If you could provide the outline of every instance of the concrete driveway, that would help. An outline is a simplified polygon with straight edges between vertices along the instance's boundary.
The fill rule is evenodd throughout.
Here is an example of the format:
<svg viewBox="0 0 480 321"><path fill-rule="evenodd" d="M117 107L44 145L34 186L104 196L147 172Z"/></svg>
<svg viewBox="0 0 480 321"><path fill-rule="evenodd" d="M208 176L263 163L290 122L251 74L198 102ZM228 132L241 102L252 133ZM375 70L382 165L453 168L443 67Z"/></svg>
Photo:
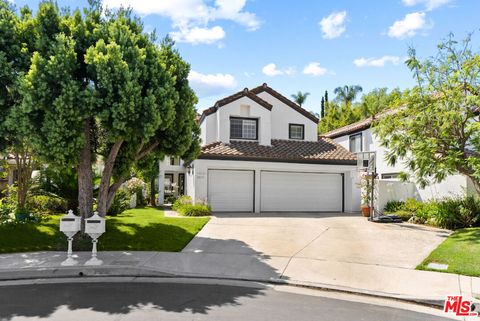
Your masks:
<svg viewBox="0 0 480 321"><path fill-rule="evenodd" d="M449 235L449 231L410 224L386 224L372 223L358 214L334 213L329 214L321 213L316 214L306 213L270 213L268 214L217 214L191 242L183 251L185 252L227 254L261 255L268 257L304 259L361 264L413 269L434 249Z"/></svg>

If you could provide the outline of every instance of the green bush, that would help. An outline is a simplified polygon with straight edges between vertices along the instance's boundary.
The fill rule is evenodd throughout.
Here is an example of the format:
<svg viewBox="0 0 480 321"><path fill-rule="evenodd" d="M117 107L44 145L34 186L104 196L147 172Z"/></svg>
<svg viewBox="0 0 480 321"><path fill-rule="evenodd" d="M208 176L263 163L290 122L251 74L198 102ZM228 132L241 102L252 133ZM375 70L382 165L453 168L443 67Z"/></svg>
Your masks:
<svg viewBox="0 0 480 321"><path fill-rule="evenodd" d="M172 206L172 210L177 211L179 211L181 207L185 206L186 205L192 205L193 202L191 197L186 195L184 195L175 200L175 201Z"/></svg>
<svg viewBox="0 0 480 321"><path fill-rule="evenodd" d="M120 188L115 195L114 199L110 208L107 212L107 215L111 216L115 216L121 213L129 208L131 195L130 194L128 190L124 188Z"/></svg>
<svg viewBox="0 0 480 321"><path fill-rule="evenodd" d="M203 204L185 204L179 208L178 211L181 215L188 216L207 216L211 215L211 209L209 205Z"/></svg>
<svg viewBox="0 0 480 321"><path fill-rule="evenodd" d="M401 210L401 209L392 213L402 219L402 221L409 221L414 215L414 213L403 210Z"/></svg>
<svg viewBox="0 0 480 321"><path fill-rule="evenodd" d="M421 209L424 203L421 202L413 198L408 198L405 202L403 209L408 212L415 213L420 209Z"/></svg>
<svg viewBox="0 0 480 321"><path fill-rule="evenodd" d="M68 205L68 201L62 198L54 196L40 195L34 195L27 198L26 207L34 212L41 214L45 214L64 213L69 210Z"/></svg>
<svg viewBox="0 0 480 321"><path fill-rule="evenodd" d="M396 211L404 210L405 206L405 202L403 201L388 201L384 208L384 212L391 213L398 212Z"/></svg>
<svg viewBox="0 0 480 321"><path fill-rule="evenodd" d="M453 229L480 226L480 198L473 196L468 196L463 198L452 198L444 199L438 202L438 211L432 218L432 223L437 226L444 228Z"/></svg>

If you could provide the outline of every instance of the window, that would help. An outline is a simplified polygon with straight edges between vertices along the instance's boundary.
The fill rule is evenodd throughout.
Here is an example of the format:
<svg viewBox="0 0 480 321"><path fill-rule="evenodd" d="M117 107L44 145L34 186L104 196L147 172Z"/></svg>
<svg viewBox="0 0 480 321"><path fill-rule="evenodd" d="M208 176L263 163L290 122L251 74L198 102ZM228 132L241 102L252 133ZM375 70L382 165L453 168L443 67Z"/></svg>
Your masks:
<svg viewBox="0 0 480 321"><path fill-rule="evenodd" d="M304 125L302 124L289 124L289 139L304 140Z"/></svg>
<svg viewBox="0 0 480 321"><path fill-rule="evenodd" d="M355 153L361 152L363 148L362 147L362 133L358 133L360 134L351 135L349 138L349 146L350 152Z"/></svg>
<svg viewBox="0 0 480 321"><path fill-rule="evenodd" d="M382 174L381 177L383 179L398 179L399 177L399 173L384 173L386 174Z"/></svg>
<svg viewBox="0 0 480 321"><path fill-rule="evenodd" d="M242 118L235 117L230 119L230 138L233 139L257 140L258 132L258 119Z"/></svg>
<svg viewBox="0 0 480 321"><path fill-rule="evenodd" d="M180 158L178 157L170 157L170 165L173 166L179 166L180 164Z"/></svg>

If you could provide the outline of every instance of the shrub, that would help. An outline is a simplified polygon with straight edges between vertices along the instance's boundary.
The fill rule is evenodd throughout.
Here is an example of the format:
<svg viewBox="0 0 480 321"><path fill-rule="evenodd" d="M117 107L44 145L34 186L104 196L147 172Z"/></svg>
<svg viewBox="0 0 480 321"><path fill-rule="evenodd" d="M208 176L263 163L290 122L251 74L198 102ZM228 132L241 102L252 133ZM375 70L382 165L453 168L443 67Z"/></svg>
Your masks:
<svg viewBox="0 0 480 321"><path fill-rule="evenodd" d="M432 223L437 226L450 229L456 229L476 226L480 226L480 198L473 196L469 196L462 198L452 198L444 199L438 202L438 212L432 218Z"/></svg>
<svg viewBox="0 0 480 321"><path fill-rule="evenodd" d="M66 213L69 210L68 205L68 201L62 198L54 196L40 195L34 195L27 198L26 206L34 212L41 214Z"/></svg>
<svg viewBox="0 0 480 321"><path fill-rule="evenodd" d="M174 204L175 202L178 198L173 195L169 195L165 197L165 201L163 201L167 204ZM158 198L157 195L156 198Z"/></svg>
<svg viewBox="0 0 480 321"><path fill-rule="evenodd" d="M177 211L179 211L181 207L185 206L186 205L190 205L194 202L192 202L192 198L189 196L185 195L180 197L176 200L175 201L172 206L172 210Z"/></svg>
<svg viewBox="0 0 480 321"><path fill-rule="evenodd" d="M211 215L211 209L209 205L203 204L185 204L178 209L178 210L181 215L188 216L207 216Z"/></svg>
<svg viewBox="0 0 480 321"><path fill-rule="evenodd" d="M408 212L415 213L423 206L423 203L413 198L408 198L405 202L403 209Z"/></svg>
<svg viewBox="0 0 480 321"><path fill-rule="evenodd" d="M405 202L403 201L388 201L384 208L384 212L393 213L402 210L404 210L405 204Z"/></svg>
<svg viewBox="0 0 480 321"><path fill-rule="evenodd" d="M120 188L115 195L114 199L110 208L107 212L107 215L114 216L120 214L124 211L128 209L130 204L130 198L131 198L130 194L128 190L124 188Z"/></svg>
<svg viewBox="0 0 480 321"><path fill-rule="evenodd" d="M403 210L400 209L400 210L394 212L395 215L402 219L402 221L409 221L413 216L414 218L414 213Z"/></svg>

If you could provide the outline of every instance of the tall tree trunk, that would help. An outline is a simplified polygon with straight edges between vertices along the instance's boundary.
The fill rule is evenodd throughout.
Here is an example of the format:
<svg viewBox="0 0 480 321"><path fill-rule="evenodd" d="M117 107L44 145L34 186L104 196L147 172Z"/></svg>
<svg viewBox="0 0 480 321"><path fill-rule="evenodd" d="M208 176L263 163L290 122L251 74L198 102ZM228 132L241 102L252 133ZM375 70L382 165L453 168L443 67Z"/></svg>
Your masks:
<svg viewBox="0 0 480 321"><path fill-rule="evenodd" d="M152 178L150 181L150 204L151 206L155 206L156 205L155 194L155 178Z"/></svg>
<svg viewBox="0 0 480 321"><path fill-rule="evenodd" d="M479 194L480 196L480 181L478 179L471 177L470 178L471 180L478 195Z"/></svg>
<svg viewBox="0 0 480 321"><path fill-rule="evenodd" d="M122 184L124 183L125 179L122 178L112 184L112 186L110 186L108 193L107 202L107 206L106 210L107 212L110 208L112 204L116 193Z"/></svg>
<svg viewBox="0 0 480 321"><path fill-rule="evenodd" d="M84 128L85 144L79 156L79 163L77 167L78 181L78 193L79 213L82 218L82 232L84 232L85 223L84 220L92 215L93 205L93 178L92 161L91 138L91 126L90 119L86 119L84 122Z"/></svg>
<svg viewBox="0 0 480 321"><path fill-rule="evenodd" d="M122 145L123 141L117 141L113 145L105 162L101 181L99 190L97 210L100 216L105 216L108 209L108 196L110 188L110 183L112 176L113 171L116 158L120 149Z"/></svg>
<svg viewBox="0 0 480 321"><path fill-rule="evenodd" d="M29 187L32 173L32 165L33 161L31 159L27 159L28 155L25 153L20 153L22 154L15 153L16 166L17 172L17 207L20 209L24 209L26 206L26 201Z"/></svg>

